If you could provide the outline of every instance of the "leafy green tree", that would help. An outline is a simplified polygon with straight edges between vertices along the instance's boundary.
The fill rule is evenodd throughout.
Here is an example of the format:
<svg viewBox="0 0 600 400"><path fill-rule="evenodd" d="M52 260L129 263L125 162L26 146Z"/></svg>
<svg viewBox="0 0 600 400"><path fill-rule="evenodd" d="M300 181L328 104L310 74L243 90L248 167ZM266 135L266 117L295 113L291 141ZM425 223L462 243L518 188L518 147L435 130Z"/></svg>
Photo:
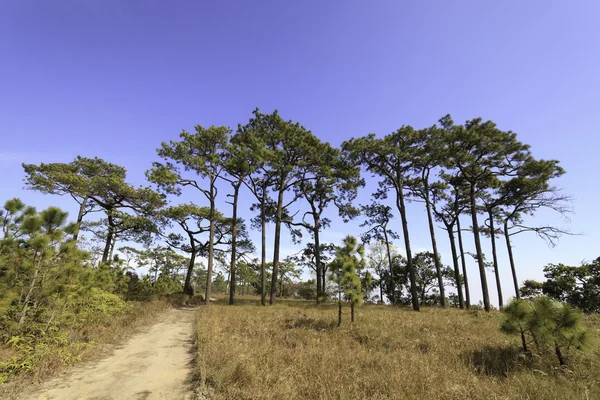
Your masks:
<svg viewBox="0 0 600 400"><path fill-rule="evenodd" d="M464 126L454 125L449 115L440 120L440 124L446 132L445 136L448 156L447 165L457 170L468 187L469 210L471 215L474 240L481 281L484 307L486 311L490 311L490 304L484 258L481 245L479 224L477 215L479 210L477 202L478 196L487 189L496 185L497 179L508 178L515 175L525 161L530 157L529 146L525 145L518 141L514 132L499 130L492 121L482 122L481 117L466 122Z"/></svg>
<svg viewBox="0 0 600 400"><path fill-rule="evenodd" d="M33 207L27 207L19 199L12 199L5 204L2 222L4 236L0 241L0 288L4 289L0 298L0 304L5 312L12 308L14 320L20 325L24 324L32 310L39 315L39 310L51 308L53 311L47 324L51 323L56 313L63 308L64 301L71 293L84 288L80 288L80 278L85 275L84 266L86 253L77 249L74 243L69 237L76 228L73 224L67 224L67 213L55 207L50 207L38 213Z"/></svg>
<svg viewBox="0 0 600 400"><path fill-rule="evenodd" d="M238 215L238 202L240 190L243 184L248 181L249 176L255 172L260 167L263 162L262 152L257 150L255 145L247 146L247 128L240 125L236 134L232 138L224 153L224 168L226 173L222 178L231 184L233 193L229 195L231 197L232 215L231 220L232 224L231 229L230 273L231 277L229 299L229 304L234 304L236 289L236 280L237 244L238 226L240 222Z"/></svg>
<svg viewBox="0 0 600 400"><path fill-rule="evenodd" d="M383 282L383 275L386 270L392 272L387 253L387 249L385 244L381 242L377 242L369 246L369 250L367 254L367 264L370 269L374 270L378 278L373 282L379 287L379 301L383 303L384 299Z"/></svg>
<svg viewBox="0 0 600 400"><path fill-rule="evenodd" d="M309 210L304 213L298 222L288 221L289 225L305 228L310 234L314 242L312 248L321 250L320 234L322 229L326 229L330 224L330 220L322 216L326 208L332 203L337 206L340 217L345 221L356 216L360 212L351 205L356 197L358 187L365 184L360 177L360 168L351 164L342 158L340 151L327 143L321 143L313 151L320 156L314 159L314 165L301 171L299 181L294 188L296 196L305 199L309 206ZM316 273L317 295L317 304L324 295L325 291L325 273L321 257L321 251L313 252ZM292 233L301 237L301 231L293 230Z"/></svg>
<svg viewBox="0 0 600 400"><path fill-rule="evenodd" d="M321 280L313 280L314 283L320 285L320 291L315 290L315 297L318 293L322 298L326 297L326 288L325 281L329 263L334 255L336 246L330 243L320 243L320 249L318 253L319 261L321 266L319 270L317 267L317 253L315 250L315 246L314 242L310 242L298 253L288 258L297 265L310 268L317 275L321 276ZM312 300L316 299L314 296Z"/></svg>
<svg viewBox="0 0 600 400"><path fill-rule="evenodd" d="M542 290L544 294L558 300L566 302L572 306L580 309L587 313L600 313L600 258L590 262L584 263L580 266L569 266L561 264L549 264L544 267L544 274L546 279L542 284Z"/></svg>
<svg viewBox="0 0 600 400"><path fill-rule="evenodd" d="M343 246L339 247L335 258L330 267L332 273L331 278L337 283L338 291L338 328L342 324L342 294L350 301L351 311L351 321L355 322L355 307L359 307L362 303L363 299L363 294L359 272L366 266L366 262L364 258L364 246L358 243L357 239L349 235L344 238Z"/></svg>
<svg viewBox="0 0 600 400"><path fill-rule="evenodd" d="M406 196L405 191L409 184L410 175L413 168L414 153L415 147L418 142L418 136L413 128L409 126L403 126L395 132L386 136L382 139L377 139L373 133L365 137L352 139L343 143L342 147L350 159L363 166L371 173L380 177L379 188L375 196L382 199L387 197L389 191L394 191L396 204L400 214L410 280L410 288L413 309L418 312L420 308L416 284L416 278L413 266L411 246L406 211Z"/></svg>
<svg viewBox="0 0 600 400"><path fill-rule="evenodd" d="M205 295L205 304L209 305L214 261L214 252L216 228L218 217L216 206L216 198L218 193L217 182L224 173L224 154L228 145L228 136L231 132L229 128L222 126L205 128L196 124L194 132L182 131L179 141L163 142L157 153L166 163L154 162L152 169L147 172L148 179L159 186L166 193L180 195L183 187L191 187L196 189L205 197L209 204L208 209L209 232L208 249L208 271ZM208 181L206 187L197 177Z"/></svg>
<svg viewBox="0 0 600 400"><path fill-rule="evenodd" d="M190 203L173 206L162 210L162 216L168 221L177 224L184 233L162 233L168 245L176 249L186 252L190 255L184 286L184 293L193 295L191 281L193 273L193 269L196 264L196 257L199 255L214 254L214 245L225 242L225 236L229 233L230 224L229 220L216 210L212 210L208 207L200 207ZM208 240L202 240L201 235L207 232L211 233ZM207 280L207 286L211 285Z"/></svg>
<svg viewBox="0 0 600 400"><path fill-rule="evenodd" d="M501 214L503 221L503 231L508 252L515 291L517 299L520 295L515 263L512 248L511 237L522 232L534 232L552 246L554 246L560 235L569 232L552 226L544 226L532 227L523 224L523 216L533 216L538 209L548 209L556 212L564 217L572 211L570 207L571 197L560 192L556 187L550 186L550 181L563 175L564 171L558 164L557 160L537 160L530 158L522 167L517 176L511 179L500 188L501 196L504 200Z"/></svg>
<svg viewBox="0 0 600 400"><path fill-rule="evenodd" d="M410 185L410 189L413 195L424 201L428 220L428 225L434 258L438 283L440 305L442 308L446 307L446 298L442 270L435 232L433 208L432 203L432 192L439 189L443 184L440 182L432 182L432 174L436 168L442 165L446 156L442 130L434 126L430 128L416 131L417 141L414 147L414 154L413 169L417 176L412 181Z"/></svg>
<svg viewBox="0 0 600 400"><path fill-rule="evenodd" d="M307 179L302 172L314 167L319 156L320 141L309 131L298 123L283 120L276 111L270 114L263 114L257 109L253 112L254 117L250 120L246 135L251 137L246 142L258 141L264 149L265 159L264 170L267 174L258 180L264 182L269 182L276 197L273 214L275 226L273 262L273 267L271 283L270 304L274 303L276 298L280 264L281 227L285 220L289 222L285 211L300 197L296 195L286 203L285 194L301 182ZM261 209L261 215L266 217L264 197L265 193L264 187L259 183L254 193L260 198Z"/></svg>
<svg viewBox="0 0 600 400"><path fill-rule="evenodd" d="M431 208L437 220L442 222L448 234L453 262L454 272L454 281L456 282L458 302L459 308L465 308L465 301L462 290L464 282L467 310L470 306L470 296L468 286L468 280L466 270L466 264L463 251L462 242L462 237L460 234L460 216L465 207L461 199L463 198L459 183L454 177L442 173L442 178L446 181L442 184L441 182L432 192L431 201ZM461 258L463 270L462 279L459 266L459 253L456 246L455 231L458 231L459 237L460 258Z"/></svg>
<svg viewBox="0 0 600 400"><path fill-rule="evenodd" d="M560 367L564 368L567 364L566 356L572 348L581 349L588 342L588 336L581 321L581 312L567 304L542 296L526 302L515 298L503 311L503 318L500 329L507 334L521 333L523 349L528 352L527 343L525 339L525 332L531 336L538 349L552 348L559 362Z"/></svg>
<svg viewBox="0 0 600 400"><path fill-rule="evenodd" d="M507 306L502 309L502 317L500 329L503 333L510 334L520 333L523 351L529 354L528 341L526 338L526 334L532 334L529 331L529 320L531 317L531 304L520 299L514 298Z"/></svg>
<svg viewBox="0 0 600 400"><path fill-rule="evenodd" d="M525 280L522 285L519 289L519 299L529 299L543 295L543 283L533 280Z"/></svg>
<svg viewBox="0 0 600 400"><path fill-rule="evenodd" d="M106 241L102 257L102 262L110 262L111 248L114 248L115 232L117 228L118 221L124 219L125 212L131 212L136 218L141 219L151 214L165 203L163 197L149 188L143 187L136 188L126 182L126 171L123 167L110 163L98 158L86 158L78 156L72 163L60 163L33 165L22 164L26 174L25 182L28 188L46 193L63 195L68 194L80 204L79 214L77 220L77 227L81 226L84 217L88 212L100 209L105 212L107 227ZM76 241L79 229L76 229L73 234ZM131 226L138 227L139 223Z"/></svg>
<svg viewBox="0 0 600 400"><path fill-rule="evenodd" d="M389 223L393 216L391 208L376 201L371 204L366 206L362 206L362 211L367 219L359 226L370 228L360 236L363 242L369 244L375 241L384 244L387 258L387 263L389 270L389 279L388 286L393 288L394 276L393 259L390 240L399 238L398 234L392 230L388 228ZM396 304L395 290L391 290L389 300L392 304ZM380 292L383 290L382 282L380 282ZM380 281L382 277L382 271L379 270Z"/></svg>

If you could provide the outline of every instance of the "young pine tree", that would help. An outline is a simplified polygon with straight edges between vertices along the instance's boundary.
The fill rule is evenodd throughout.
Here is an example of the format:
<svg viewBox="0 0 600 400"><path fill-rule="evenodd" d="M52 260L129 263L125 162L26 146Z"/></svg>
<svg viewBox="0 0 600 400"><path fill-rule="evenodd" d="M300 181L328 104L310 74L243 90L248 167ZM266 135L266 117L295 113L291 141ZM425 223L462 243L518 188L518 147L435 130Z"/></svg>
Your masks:
<svg viewBox="0 0 600 400"><path fill-rule="evenodd" d="M349 235L344 238L343 246L339 247L336 254L336 257L330 266L331 274L331 279L337 283L338 289L338 328L342 324L342 302L344 298L350 302L351 312L351 321L355 322L355 308L362 304L363 296L361 281L358 272L366 266L366 262L364 258L364 246L358 242L355 237Z"/></svg>
<svg viewBox="0 0 600 400"><path fill-rule="evenodd" d="M523 348L527 352L527 346L525 335L531 336L538 349L542 350L552 348L558 359L561 369L567 365L565 355L573 348L580 349L587 343L587 334L583 327L581 320L581 312L569 305L544 296L539 296L530 301L525 301L515 298L508 306L503 309L504 317L500 329L507 334L521 333Z"/></svg>

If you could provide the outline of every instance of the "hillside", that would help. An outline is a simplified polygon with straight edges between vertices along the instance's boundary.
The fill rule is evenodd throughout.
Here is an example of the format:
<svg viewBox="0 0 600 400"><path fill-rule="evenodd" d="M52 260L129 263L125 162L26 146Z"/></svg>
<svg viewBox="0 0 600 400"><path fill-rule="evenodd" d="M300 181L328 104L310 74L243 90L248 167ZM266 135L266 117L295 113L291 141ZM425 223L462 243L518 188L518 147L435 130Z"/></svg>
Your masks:
<svg viewBox="0 0 600 400"><path fill-rule="evenodd" d="M534 356L531 361L521 353L518 338L505 335L498 330L500 313L449 309L425 308L419 313L397 307L366 305L358 309L356 324L351 324L348 308L341 328L337 328L337 311L334 305L316 306L308 302L288 301L269 307L260 307L257 300L247 298L238 306L217 305L200 309L198 321L198 372L203 379L204 391L208 398L221 399L484 399L600 399L600 347L595 339L584 352L570 352L568 370L560 372L553 354ZM593 316L584 321L592 339L600 338L600 318Z"/></svg>

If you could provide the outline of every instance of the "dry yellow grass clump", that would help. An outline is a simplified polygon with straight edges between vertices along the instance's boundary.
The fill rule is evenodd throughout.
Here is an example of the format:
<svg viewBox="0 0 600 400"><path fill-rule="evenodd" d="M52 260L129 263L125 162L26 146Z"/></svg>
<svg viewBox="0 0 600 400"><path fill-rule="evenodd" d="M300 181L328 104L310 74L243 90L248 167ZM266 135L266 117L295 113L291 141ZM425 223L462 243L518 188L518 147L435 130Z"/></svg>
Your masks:
<svg viewBox="0 0 600 400"><path fill-rule="evenodd" d="M569 371L563 372L557 370L551 354L529 360L519 352L519 338L506 336L498 331L500 314L473 311L425 309L418 313L395 307L367 305L359 309L356 323L351 325L347 314L342 328L335 328L337 315L334 305L317 306L307 302L285 302L269 307L259 307L256 301L245 300L239 306L214 305L200 309L198 321L198 371L209 398L224 399L479 399L600 399L600 350L594 342L584 355L571 353ZM585 320L592 337L599 337L599 319Z"/></svg>

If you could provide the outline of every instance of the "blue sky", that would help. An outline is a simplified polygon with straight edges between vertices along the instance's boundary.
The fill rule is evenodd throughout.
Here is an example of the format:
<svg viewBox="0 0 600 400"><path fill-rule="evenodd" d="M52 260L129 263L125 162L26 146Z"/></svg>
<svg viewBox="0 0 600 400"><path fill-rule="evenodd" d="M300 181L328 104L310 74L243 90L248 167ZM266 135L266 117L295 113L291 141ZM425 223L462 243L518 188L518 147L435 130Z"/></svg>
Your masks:
<svg viewBox="0 0 600 400"><path fill-rule="evenodd" d="M21 162L71 161L76 155L97 156L126 166L132 182L141 183L161 141L174 139L182 129L191 129L195 124L236 126L247 121L256 105L268 113L277 107L285 118L297 120L321 138L337 145L344 139L373 132L384 135L407 123L417 128L429 126L449 112L457 123L480 116L518 133L538 158L558 158L568 173L556 183L576 198L571 230L585 235L563 238L557 248L551 249L533 235L518 236L514 247L520 278L542 278L542 266L549 262L575 263L596 258L600 231L595 203L600 193L595 181L600 113L600 29L597 23L600 7L598 1L511 1L493 2L471 1L368 2L358 1L172 1L43 1L5 0L0 3L0 160L2 200L17 196L40 208L53 203L73 211L70 200L43 196L23 190ZM429 248L426 220L420 205L409 205L409 221L413 245L418 249ZM358 224L333 223L325 239L338 241L347 233L359 233ZM500 247L504 296L512 293L504 246ZM479 278L473 262L468 272L475 299L478 295ZM442 231L438 232L443 254L449 254ZM551 214L535 218L538 223L553 222ZM293 252L292 243L285 239L284 252ZM361 201L368 201L369 189L361 193Z"/></svg>

